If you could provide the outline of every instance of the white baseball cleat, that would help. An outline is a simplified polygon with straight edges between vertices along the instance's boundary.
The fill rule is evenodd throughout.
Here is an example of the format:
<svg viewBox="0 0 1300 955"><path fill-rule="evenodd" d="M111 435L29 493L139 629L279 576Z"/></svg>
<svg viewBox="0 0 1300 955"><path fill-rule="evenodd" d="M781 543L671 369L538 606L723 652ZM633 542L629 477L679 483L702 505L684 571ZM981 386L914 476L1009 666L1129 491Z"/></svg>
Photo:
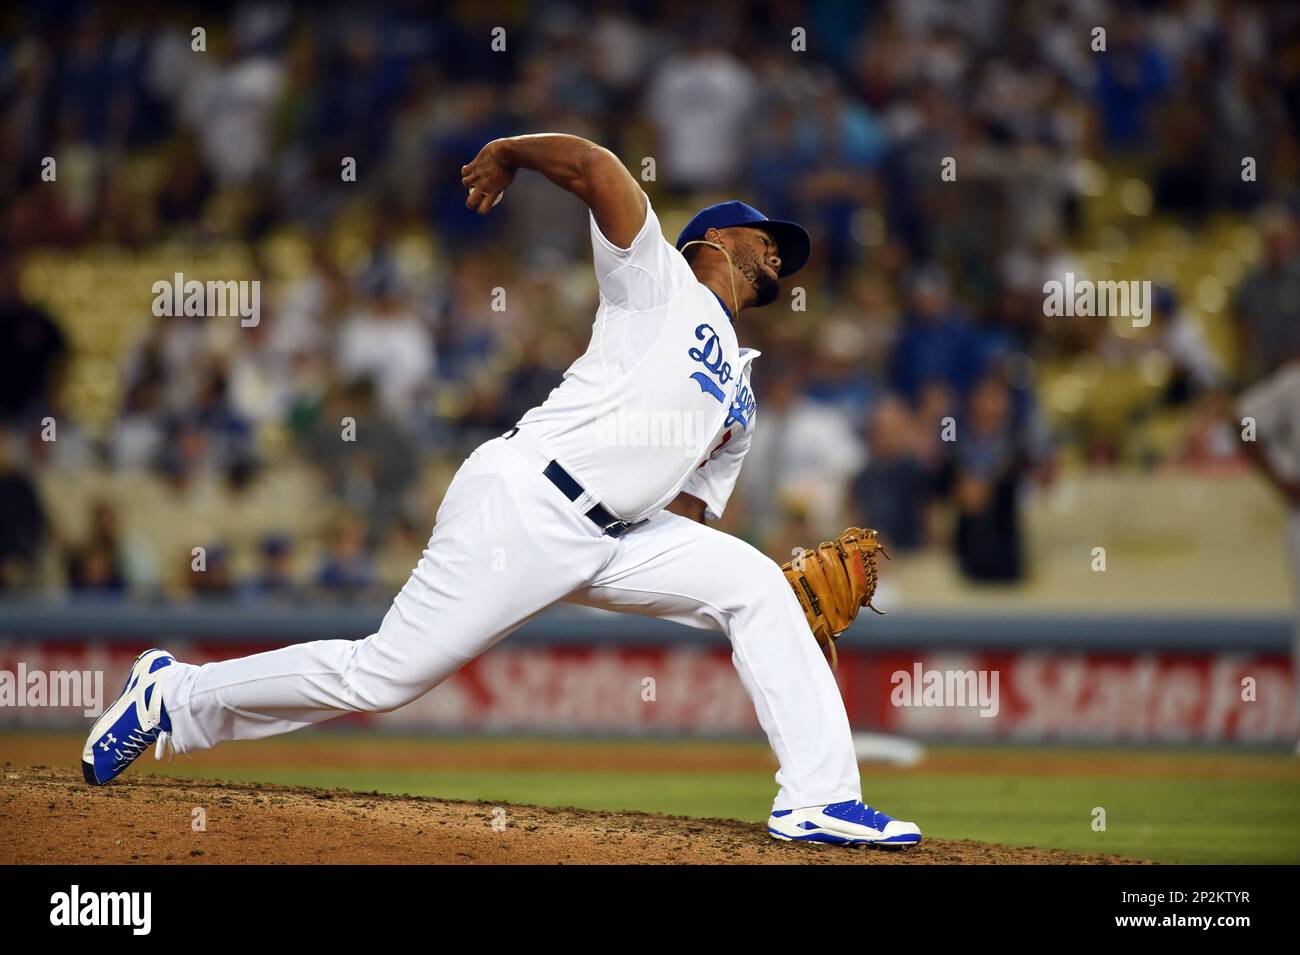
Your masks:
<svg viewBox="0 0 1300 955"><path fill-rule="evenodd" d="M793 810L774 811L769 818L768 831L773 838L780 840L846 845L868 845L890 847L908 847L919 843L923 837L916 823L897 820L855 799L839 803Z"/></svg>

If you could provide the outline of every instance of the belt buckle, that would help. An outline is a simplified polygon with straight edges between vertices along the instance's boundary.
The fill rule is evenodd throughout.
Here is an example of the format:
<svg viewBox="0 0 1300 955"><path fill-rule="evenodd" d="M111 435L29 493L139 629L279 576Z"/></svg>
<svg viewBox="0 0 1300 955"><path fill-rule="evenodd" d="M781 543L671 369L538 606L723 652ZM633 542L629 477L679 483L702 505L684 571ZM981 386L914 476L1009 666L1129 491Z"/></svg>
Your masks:
<svg viewBox="0 0 1300 955"><path fill-rule="evenodd" d="M618 520L609 523L602 528L602 533L607 536L611 536L617 538L623 534L631 525L625 520Z"/></svg>

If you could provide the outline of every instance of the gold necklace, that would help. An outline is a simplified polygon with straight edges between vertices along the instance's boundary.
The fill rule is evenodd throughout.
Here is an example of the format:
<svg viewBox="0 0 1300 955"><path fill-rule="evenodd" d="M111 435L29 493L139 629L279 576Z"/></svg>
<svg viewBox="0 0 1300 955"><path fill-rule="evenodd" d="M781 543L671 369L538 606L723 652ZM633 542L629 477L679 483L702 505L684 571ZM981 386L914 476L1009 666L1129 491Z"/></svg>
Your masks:
<svg viewBox="0 0 1300 955"><path fill-rule="evenodd" d="M693 240L684 244L682 249L698 244L705 245L716 249L722 253L728 262L729 270L729 276L733 298L733 305L735 309L733 316L733 321L739 314L738 298L734 278L734 269L729 253L721 244L706 240Z"/></svg>

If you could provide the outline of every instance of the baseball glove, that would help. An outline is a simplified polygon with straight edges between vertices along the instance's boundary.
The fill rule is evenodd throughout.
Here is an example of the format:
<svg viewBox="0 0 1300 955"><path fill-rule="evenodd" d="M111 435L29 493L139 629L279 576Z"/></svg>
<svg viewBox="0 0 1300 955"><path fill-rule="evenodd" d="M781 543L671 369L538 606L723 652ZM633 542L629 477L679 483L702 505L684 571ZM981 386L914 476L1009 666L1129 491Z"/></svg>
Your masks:
<svg viewBox="0 0 1300 955"><path fill-rule="evenodd" d="M881 614L871 603L877 587L877 553L890 557L878 540L876 530L849 527L836 540L823 542L814 550L805 549L781 567L790 583L819 645L830 648L833 669L837 667L836 640L852 623L861 607L866 606Z"/></svg>

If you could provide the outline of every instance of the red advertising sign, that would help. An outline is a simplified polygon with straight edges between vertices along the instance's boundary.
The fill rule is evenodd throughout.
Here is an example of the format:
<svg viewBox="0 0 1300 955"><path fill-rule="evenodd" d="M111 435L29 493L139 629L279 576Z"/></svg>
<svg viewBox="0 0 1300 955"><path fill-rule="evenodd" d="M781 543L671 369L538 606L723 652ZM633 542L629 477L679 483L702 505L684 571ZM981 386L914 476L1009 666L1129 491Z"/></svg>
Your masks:
<svg viewBox="0 0 1300 955"><path fill-rule="evenodd" d="M891 652L872 654L842 649L837 675L854 728L918 737L1021 741L1293 743L1299 732L1295 678L1288 660L1279 655L1015 652ZM474 661L441 686L398 712L350 718L370 725L448 731L752 734L759 731L752 707L734 671L727 646L509 646L507 642ZM115 644L0 642L0 729L82 725L96 700L105 706L116 693L138 648ZM270 649L221 643L175 644L178 659L199 663Z"/></svg>

